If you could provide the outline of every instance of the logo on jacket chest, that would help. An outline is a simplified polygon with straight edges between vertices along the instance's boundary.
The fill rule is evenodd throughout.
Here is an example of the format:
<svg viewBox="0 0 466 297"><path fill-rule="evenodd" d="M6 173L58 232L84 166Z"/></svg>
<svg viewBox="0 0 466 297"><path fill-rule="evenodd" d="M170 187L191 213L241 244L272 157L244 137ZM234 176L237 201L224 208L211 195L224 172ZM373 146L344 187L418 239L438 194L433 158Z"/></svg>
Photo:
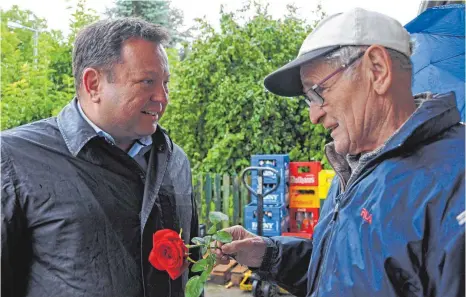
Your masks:
<svg viewBox="0 0 466 297"><path fill-rule="evenodd" d="M369 211L364 208L362 209L360 214L363 219L370 224L372 223L372 215Z"/></svg>

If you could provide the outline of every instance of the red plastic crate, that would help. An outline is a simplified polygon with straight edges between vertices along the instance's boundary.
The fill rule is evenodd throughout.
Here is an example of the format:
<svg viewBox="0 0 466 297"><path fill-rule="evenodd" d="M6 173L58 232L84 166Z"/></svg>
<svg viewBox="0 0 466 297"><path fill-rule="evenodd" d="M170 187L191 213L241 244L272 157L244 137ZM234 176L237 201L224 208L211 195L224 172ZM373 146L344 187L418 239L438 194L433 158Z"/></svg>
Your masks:
<svg viewBox="0 0 466 297"><path fill-rule="evenodd" d="M313 161L311 162L290 162L290 185L299 185L318 186L318 173L322 170L322 166L320 162Z"/></svg>
<svg viewBox="0 0 466 297"><path fill-rule="evenodd" d="M298 232L299 233L304 233L313 234L314 228L318 221L319 217L319 208L289 208L289 224L290 232L294 233ZM312 214L312 219L310 222L311 226L307 227L303 225L305 213L306 213L309 220ZM302 214L302 218L300 220L299 216L300 212Z"/></svg>
<svg viewBox="0 0 466 297"><path fill-rule="evenodd" d="M320 208L320 200L318 196L318 188L320 188L316 186L298 185L291 185L289 191L289 199L290 203L289 204L290 208Z"/></svg>

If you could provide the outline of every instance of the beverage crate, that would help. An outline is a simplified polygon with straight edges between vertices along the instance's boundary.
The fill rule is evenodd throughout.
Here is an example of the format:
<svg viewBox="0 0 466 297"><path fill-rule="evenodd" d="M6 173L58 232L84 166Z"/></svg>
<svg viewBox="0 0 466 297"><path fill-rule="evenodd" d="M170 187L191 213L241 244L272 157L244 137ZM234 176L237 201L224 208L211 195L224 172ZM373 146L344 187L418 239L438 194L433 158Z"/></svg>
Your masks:
<svg viewBox="0 0 466 297"><path fill-rule="evenodd" d="M284 182L280 182L279 186L272 192L268 195L263 197L264 205L278 205L282 204L289 205L289 187ZM262 194L271 190L276 183L263 183ZM253 179L251 183L251 188L257 192L258 187L258 183L256 179ZM251 202L257 205L257 197L251 194Z"/></svg>
<svg viewBox="0 0 466 297"><path fill-rule="evenodd" d="M288 212L286 206L282 204L283 205L264 205L263 226L263 236L278 236L282 234L282 232L287 232L288 230L289 219ZM257 205L252 203L245 207L245 228L252 233L257 234Z"/></svg>
<svg viewBox="0 0 466 297"><path fill-rule="evenodd" d="M319 172L322 170L322 166L320 162L313 161L311 162L290 162L290 179L289 181L290 185L314 186L318 186L319 182L318 177Z"/></svg>
<svg viewBox="0 0 466 297"><path fill-rule="evenodd" d="M318 187L314 186L297 186L293 185L295 186L290 186L290 205L289 203L290 208L320 208L320 200L318 196Z"/></svg>
<svg viewBox="0 0 466 297"><path fill-rule="evenodd" d="M313 230L318 221L319 217L319 208L289 208L289 215L290 216L289 223L289 228L290 232L303 232L313 234Z"/></svg>
<svg viewBox="0 0 466 297"><path fill-rule="evenodd" d="M251 155L251 166L260 167L267 167L272 168L278 171L280 176L280 180L287 184L289 180L289 165L290 163L288 154L273 154L269 155ZM264 171L263 174L264 179L264 183L276 183L277 179L277 175L269 171ZM258 171L253 171L251 175L252 180L257 179Z"/></svg>
<svg viewBox="0 0 466 297"><path fill-rule="evenodd" d="M333 170L321 170L319 173L318 177L319 181L319 189L318 194L320 199L326 199L329 190L333 179L335 175L335 171Z"/></svg>

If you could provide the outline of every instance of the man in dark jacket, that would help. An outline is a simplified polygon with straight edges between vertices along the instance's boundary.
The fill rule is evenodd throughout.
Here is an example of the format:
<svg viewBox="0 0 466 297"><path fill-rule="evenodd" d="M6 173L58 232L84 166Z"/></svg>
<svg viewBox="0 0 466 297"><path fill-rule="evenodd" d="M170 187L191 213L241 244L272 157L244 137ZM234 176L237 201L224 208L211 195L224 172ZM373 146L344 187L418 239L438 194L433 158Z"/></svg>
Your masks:
<svg viewBox="0 0 466 297"><path fill-rule="evenodd" d="M195 202L192 195L190 163L184 153L157 123L168 103L168 88L169 72L167 56L162 45L168 36L162 27L137 19L124 19L99 21L82 30L76 38L73 54L73 67L77 96L57 116L5 131L1 135L1 163L2 175L1 276L2 296L82 296L97 297L184 296L184 286L188 277L187 269L178 279L171 280L165 271L160 271L151 266L148 260L154 232L167 227L181 233L186 244L198 233L198 221ZM191 257L198 258L199 252L191 251Z"/></svg>
<svg viewBox="0 0 466 297"><path fill-rule="evenodd" d="M449 297L464 296L465 282L465 201L465 130L456 107L454 94L433 95L429 93L411 96L410 36L398 22L384 15L360 9L354 9L345 13L334 15L322 21L305 40L297 58L265 78L265 86L273 93L284 96L306 95L312 124L321 124L330 131L334 141L326 146L326 156L337 174L324 205L312 241L288 237L265 238L256 236L237 226L227 229L236 240L223 246L217 251L220 263L230 254L234 254L239 262L255 268L262 277L274 281L297 296L328 297L369 296L373 297L426 296Z"/></svg>

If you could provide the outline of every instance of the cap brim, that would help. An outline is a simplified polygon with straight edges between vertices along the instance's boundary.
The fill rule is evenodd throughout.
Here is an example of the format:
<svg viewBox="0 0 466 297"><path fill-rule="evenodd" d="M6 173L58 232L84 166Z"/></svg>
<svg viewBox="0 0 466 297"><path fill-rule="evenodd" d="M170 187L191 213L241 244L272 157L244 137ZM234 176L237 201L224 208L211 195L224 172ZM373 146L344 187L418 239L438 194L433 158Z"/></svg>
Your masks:
<svg viewBox="0 0 466 297"><path fill-rule="evenodd" d="M303 95L303 88L300 77L300 66L316 58L326 54L340 47L341 46L330 46L308 52L304 54L280 68L267 76L264 80L264 86L271 92L277 95L282 96L290 97Z"/></svg>

